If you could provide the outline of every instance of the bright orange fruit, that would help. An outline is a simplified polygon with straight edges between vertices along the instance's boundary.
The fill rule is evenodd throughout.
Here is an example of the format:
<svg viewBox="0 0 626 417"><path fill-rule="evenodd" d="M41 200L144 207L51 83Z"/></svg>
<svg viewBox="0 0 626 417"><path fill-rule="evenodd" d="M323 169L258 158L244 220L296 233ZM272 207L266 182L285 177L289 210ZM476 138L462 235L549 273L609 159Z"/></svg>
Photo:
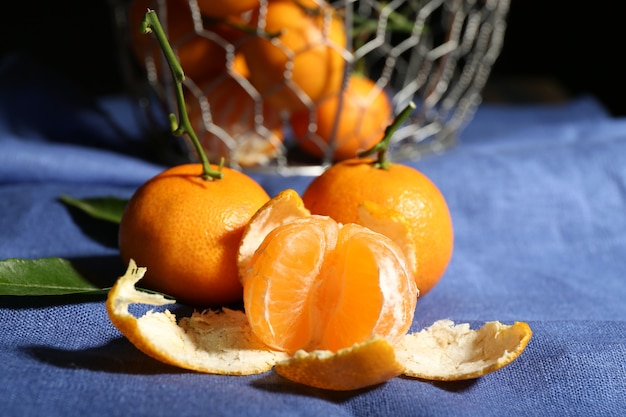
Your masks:
<svg viewBox="0 0 626 417"><path fill-rule="evenodd" d="M346 88L339 93L321 101L314 111L299 112L292 115L291 120L295 140L301 148L311 155L321 158L328 155L334 160L341 160L356 157L358 152L367 150L380 141L388 125L392 122L393 116L391 103L385 92L381 89L370 79L362 75L352 74L349 78Z"/></svg>
<svg viewBox="0 0 626 417"><path fill-rule="evenodd" d="M342 53L346 46L346 36L343 22L329 5L325 3L321 6L311 0L275 0L268 3L266 14L260 15L259 11L254 13L249 25L258 27L267 34L255 36L242 44L241 49L249 66L251 82L264 98L278 108L293 111L300 111L306 109L308 104L314 103L329 95L337 93L341 89L345 62Z"/></svg>
<svg viewBox="0 0 626 417"><path fill-rule="evenodd" d="M248 262L239 263L243 266L241 274L244 285L244 305L251 328L256 335L271 348L292 353L298 350L327 350L334 351L364 342L375 335L381 336L395 345L411 326L418 291L404 251L389 238L357 224L342 225L327 216L308 216L304 213L302 218L288 221L269 231ZM268 215L257 213L247 230L255 230L254 222L266 219ZM262 212L273 211L273 202L282 200L280 194L263 207Z"/></svg>
<svg viewBox="0 0 626 417"><path fill-rule="evenodd" d="M388 170L375 167L372 160L355 158L336 163L312 181L302 196L305 205L313 214L326 215L341 223L359 222L359 207L368 201L404 217L409 226L415 250L414 256L417 261L417 273L415 277L421 296L429 292L437 283L447 268L453 252L453 227L449 210L443 195L434 183L422 173L405 165L392 163Z"/></svg>
<svg viewBox="0 0 626 417"><path fill-rule="evenodd" d="M197 306L220 305L241 301L243 290L239 280L237 266L237 254L244 228L252 216L270 198L263 188L245 174L228 168L222 168L223 178L215 180L206 180L201 177L202 164L187 164L168 169L144 183L134 194L127 205L120 224L119 245L122 258L127 263L132 259L148 269L144 282L146 287L170 295L183 302Z"/></svg>

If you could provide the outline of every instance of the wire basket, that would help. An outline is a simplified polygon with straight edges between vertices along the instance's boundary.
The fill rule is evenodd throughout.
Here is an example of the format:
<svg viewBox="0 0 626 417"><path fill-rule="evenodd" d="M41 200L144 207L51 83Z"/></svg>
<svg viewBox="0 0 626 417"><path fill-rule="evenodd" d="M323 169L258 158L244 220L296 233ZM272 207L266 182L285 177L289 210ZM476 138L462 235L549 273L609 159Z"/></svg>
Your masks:
<svg viewBox="0 0 626 417"><path fill-rule="evenodd" d="M373 91L384 92L392 115L397 114L412 101L418 107L394 134L390 142L389 157L397 161L419 158L430 153L443 151L454 144L460 131L471 118L481 99L481 93L492 67L500 52L505 31L509 0L392 0L385 3L372 0L339 0L325 3L321 0L290 0L318 23L319 42L293 51L282 36L290 29L269 30L273 0L258 0L256 11L239 13L237 20L225 22L203 14L203 5L213 0L137 0L123 5L125 13L117 13L120 30L128 35L127 41L145 76L143 80L168 112L177 112L173 81L153 36L143 35L146 39L137 41L134 8L145 12L147 6L156 11L186 74L184 83L187 107L196 132L211 160L224 157L228 165L245 170L303 174L315 174L336 159L344 99L341 92L348 88L351 76L359 72L374 83ZM321 95L310 95L302 83L318 83L328 77L328 65L316 69L317 61L300 59L305 53L336 56L333 76L338 87ZM320 104L334 96L336 107L329 134L321 135ZM262 42L280 52L279 71L273 70L261 58L264 46L255 42ZM211 45L213 54L199 72L196 57L203 53L201 44ZM307 114L304 133L295 128L292 120L295 114ZM188 160L198 160L194 148L183 139ZM295 78L297 70L308 66L309 73L300 81ZM304 135L317 152L307 152L300 139ZM258 79L275 79L278 75L282 79L269 87ZM289 100L275 100L277 91L287 92ZM333 35L331 31L338 20L341 25L340 35ZM375 106L372 93L364 108ZM188 24L186 32L181 30L181 18ZM355 125L365 125L369 120L360 119ZM259 59L262 64L248 65ZM216 65L222 70L213 72Z"/></svg>

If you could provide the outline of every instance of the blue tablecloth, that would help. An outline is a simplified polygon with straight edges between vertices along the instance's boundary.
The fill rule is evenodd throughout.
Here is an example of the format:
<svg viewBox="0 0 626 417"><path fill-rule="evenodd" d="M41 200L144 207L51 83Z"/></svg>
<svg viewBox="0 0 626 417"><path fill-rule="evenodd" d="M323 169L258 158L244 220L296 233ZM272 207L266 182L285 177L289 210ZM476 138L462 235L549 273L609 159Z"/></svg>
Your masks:
<svg viewBox="0 0 626 417"><path fill-rule="evenodd" d="M461 135L457 145L443 153L407 163L421 170L439 186L448 201L455 227L455 251L449 268L438 286L418 302L413 331L442 318L479 325L485 321L528 321L535 333L523 355L502 370L476 380L454 383L432 383L399 377L373 389L343 393L321 391L289 383L271 372L248 377L215 376L193 373L160 364L137 351L108 321L102 297L0 297L0 414L8 416L196 416L564 416L623 416L626 412L626 120L613 118L591 97L581 97L559 105L508 106L482 105ZM73 260L111 282L124 271L116 247L116 226L92 220L58 201L61 193L77 197L130 196L138 185L164 168L141 158L146 123L137 118L138 108L128 97L86 98L69 85L18 59L7 59L0 64L0 259L59 256ZM288 186L302 192L312 178L253 175L272 195Z"/></svg>

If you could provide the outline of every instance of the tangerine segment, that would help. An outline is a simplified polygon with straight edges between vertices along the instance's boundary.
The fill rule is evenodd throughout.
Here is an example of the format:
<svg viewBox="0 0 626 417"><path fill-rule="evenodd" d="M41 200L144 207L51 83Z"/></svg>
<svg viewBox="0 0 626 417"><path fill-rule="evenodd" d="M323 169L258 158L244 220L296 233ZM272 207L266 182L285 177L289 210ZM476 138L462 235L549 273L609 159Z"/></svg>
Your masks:
<svg viewBox="0 0 626 417"><path fill-rule="evenodd" d="M238 253L237 263L241 281L244 282L250 270L250 263L255 251L260 245L268 234L277 226L291 222L295 220L310 216L311 213L305 208L302 200L296 191L292 189L287 189L280 192L275 196L264 204L251 218L244 230Z"/></svg>
<svg viewBox="0 0 626 417"><path fill-rule="evenodd" d="M403 375L430 380L453 381L471 379L485 375L506 366L518 357L525 349L532 335L532 330L526 322L516 322L512 325L506 325L496 321L487 322L479 330L472 330L467 323L455 325L451 320L439 320L428 328L416 333L406 335L395 348L398 360L404 367Z"/></svg>
<svg viewBox="0 0 626 417"><path fill-rule="evenodd" d="M145 274L146 268L138 268L134 260L130 260L126 273L115 284L109 292L106 303L107 312L111 321L133 345L146 354L164 363L187 369L206 373L236 375L258 374L270 370L277 362L288 358L284 353L270 350L254 335L243 312L226 309L219 311L208 310L202 313L194 313L191 317L181 319L177 326L175 315L168 310L162 313L151 311L136 319L129 311L129 304L144 304L159 306L176 303L159 294L137 291L135 285Z"/></svg>
<svg viewBox="0 0 626 417"><path fill-rule="evenodd" d="M292 381L318 388L333 390L353 390L380 384L402 373L403 367L396 360L393 346L385 339L378 337L374 337L361 344L357 344L349 348L343 349L334 354L328 351L316 351L308 353L300 349L291 359L277 363L274 369L280 375Z"/></svg>
<svg viewBox="0 0 626 417"><path fill-rule="evenodd" d="M318 280L327 251L336 244L337 228L333 228L333 220L318 218L328 223L326 227L310 222L304 223L298 220L279 227L272 231L257 250L251 260L252 270L244 284L244 303L247 317L254 332L270 347L293 352L307 345L314 336L313 322L319 320L309 305L314 301L308 298L319 284Z"/></svg>
<svg viewBox="0 0 626 417"><path fill-rule="evenodd" d="M268 234L250 261L251 268L244 282L244 303L250 324L256 335L271 348L292 353L300 349L309 351L321 349L335 351L365 341L374 335L380 335L395 344L407 331L412 321L417 295L417 288L407 267L403 252L388 238L357 224L342 225L325 216L310 216L278 226Z"/></svg>
<svg viewBox="0 0 626 417"><path fill-rule="evenodd" d="M417 298L417 288L407 267L407 261L393 241L356 224L347 224L342 227L336 249L327 260L324 266L324 278L329 284L320 288L319 302L327 323L324 347L334 351L368 339L373 334L382 335L392 343L399 341L407 332L412 322ZM335 299L335 302L325 301ZM337 275L344 279L337 279ZM381 306L375 308L368 306Z"/></svg>

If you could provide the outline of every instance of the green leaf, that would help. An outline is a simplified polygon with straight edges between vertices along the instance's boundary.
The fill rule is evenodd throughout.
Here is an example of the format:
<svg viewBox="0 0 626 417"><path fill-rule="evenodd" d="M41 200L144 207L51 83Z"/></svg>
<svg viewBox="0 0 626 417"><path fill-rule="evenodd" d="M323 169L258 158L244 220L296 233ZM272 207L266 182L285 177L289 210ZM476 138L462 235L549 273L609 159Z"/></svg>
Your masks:
<svg viewBox="0 0 626 417"><path fill-rule="evenodd" d="M60 196L60 200L66 204L81 210L93 217L99 219L119 224L121 220L124 210L129 200L115 197L101 197L78 199L65 195Z"/></svg>
<svg viewBox="0 0 626 417"><path fill-rule="evenodd" d="M33 260L11 258L0 262L0 295L28 296L43 295L58 295L93 292L102 292L107 289L97 287L80 274L68 260L60 258L44 258Z"/></svg>

